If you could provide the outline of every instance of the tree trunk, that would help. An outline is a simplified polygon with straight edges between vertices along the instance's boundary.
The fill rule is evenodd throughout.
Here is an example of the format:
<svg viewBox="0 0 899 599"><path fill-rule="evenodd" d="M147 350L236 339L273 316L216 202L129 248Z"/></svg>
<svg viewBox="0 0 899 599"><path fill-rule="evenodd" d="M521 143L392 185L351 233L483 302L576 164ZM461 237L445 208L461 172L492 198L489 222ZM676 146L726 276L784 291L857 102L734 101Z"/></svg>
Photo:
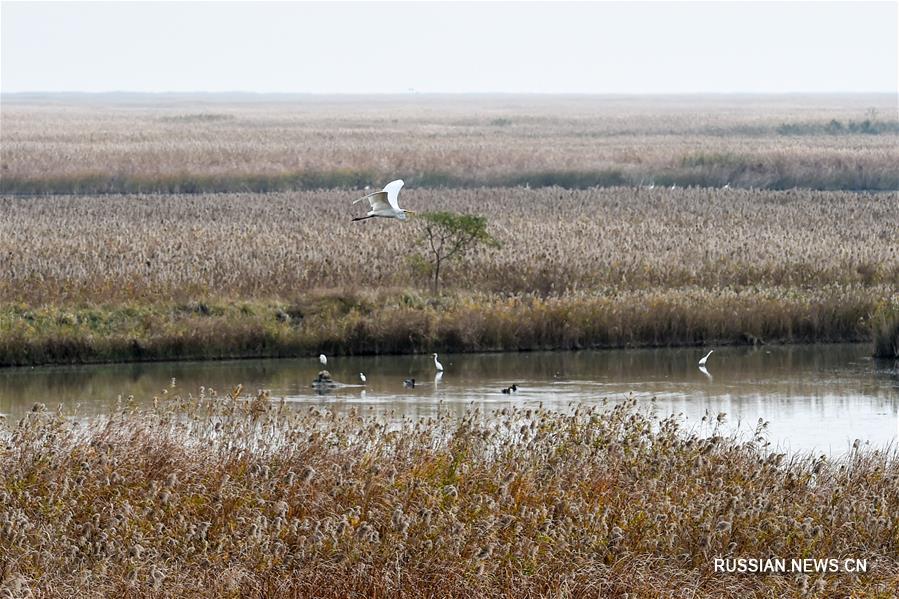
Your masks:
<svg viewBox="0 0 899 599"><path fill-rule="evenodd" d="M434 275L434 288L433 292L435 296L439 294L439 285L440 265L440 261L439 256L435 262Z"/></svg>

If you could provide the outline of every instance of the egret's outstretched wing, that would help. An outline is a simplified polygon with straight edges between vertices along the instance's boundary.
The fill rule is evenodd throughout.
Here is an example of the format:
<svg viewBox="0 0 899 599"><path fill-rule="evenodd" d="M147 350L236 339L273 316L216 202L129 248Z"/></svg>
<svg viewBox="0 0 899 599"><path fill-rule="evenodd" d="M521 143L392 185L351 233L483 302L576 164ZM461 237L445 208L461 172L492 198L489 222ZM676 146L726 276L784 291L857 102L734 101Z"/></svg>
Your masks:
<svg viewBox="0 0 899 599"><path fill-rule="evenodd" d="M387 184L383 190L387 195L387 199L391 207L396 210L400 210L398 203L398 197L400 190L404 184L404 180L396 180Z"/></svg>
<svg viewBox="0 0 899 599"><path fill-rule="evenodd" d="M388 193L385 191L378 191L358 199L353 202L355 204L364 200L368 201L372 211L385 210L389 210L391 206L388 200Z"/></svg>

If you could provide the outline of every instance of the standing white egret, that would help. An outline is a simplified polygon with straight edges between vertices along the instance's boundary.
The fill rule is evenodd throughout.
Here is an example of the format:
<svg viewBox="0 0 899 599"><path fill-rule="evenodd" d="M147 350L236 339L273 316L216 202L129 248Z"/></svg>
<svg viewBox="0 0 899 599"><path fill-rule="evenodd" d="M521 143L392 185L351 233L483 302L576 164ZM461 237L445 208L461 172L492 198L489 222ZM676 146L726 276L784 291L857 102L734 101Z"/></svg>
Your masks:
<svg viewBox="0 0 899 599"><path fill-rule="evenodd" d="M438 360L438 354L434 352L433 357L434 361L437 371L441 371L441 373L444 369L442 365Z"/></svg>
<svg viewBox="0 0 899 599"><path fill-rule="evenodd" d="M364 385L367 381L367 379L363 372L360 372L359 375L361 381Z"/></svg>
<svg viewBox="0 0 899 599"><path fill-rule="evenodd" d="M414 214L414 212L402 209L398 206L398 197L400 190L404 184L403 180L396 180L387 184L382 191L375 192L358 199L353 202L355 204L367 199L370 205L370 210L365 217L356 217L351 220L357 221L375 217L390 218L395 218L399 220L407 220L406 213Z"/></svg>
<svg viewBox="0 0 899 599"><path fill-rule="evenodd" d="M324 366L327 365L327 358L325 354L320 354L319 359L320 363Z"/></svg>
<svg viewBox="0 0 899 599"><path fill-rule="evenodd" d="M699 367L704 367L709 357L713 352L715 350L710 350L703 358L702 357L698 363Z"/></svg>

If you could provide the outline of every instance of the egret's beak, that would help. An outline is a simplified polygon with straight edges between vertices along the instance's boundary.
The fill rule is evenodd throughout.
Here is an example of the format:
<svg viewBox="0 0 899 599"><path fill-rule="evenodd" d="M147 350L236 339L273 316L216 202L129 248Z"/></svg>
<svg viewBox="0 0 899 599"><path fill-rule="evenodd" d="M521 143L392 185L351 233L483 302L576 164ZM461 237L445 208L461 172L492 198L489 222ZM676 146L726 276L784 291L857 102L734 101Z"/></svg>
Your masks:
<svg viewBox="0 0 899 599"><path fill-rule="evenodd" d="M414 211L409 210L405 210L403 211L407 214L411 214L413 215L417 213Z"/></svg>

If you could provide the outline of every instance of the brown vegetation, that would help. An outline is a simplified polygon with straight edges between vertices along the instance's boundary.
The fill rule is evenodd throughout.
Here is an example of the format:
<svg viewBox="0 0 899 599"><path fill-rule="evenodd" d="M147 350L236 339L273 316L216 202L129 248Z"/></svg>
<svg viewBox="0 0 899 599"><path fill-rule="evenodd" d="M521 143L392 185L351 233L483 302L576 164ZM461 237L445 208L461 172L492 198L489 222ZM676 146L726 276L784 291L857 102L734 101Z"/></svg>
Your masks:
<svg viewBox="0 0 899 599"><path fill-rule="evenodd" d="M362 186L402 176L410 187L512 185L583 187L632 184L730 186L782 189L800 187L823 189L899 190L899 125L895 95L629 97L599 96L426 96L340 97L314 96L127 96L5 95L3 99L0 191L34 193L268 191Z"/></svg>
<svg viewBox="0 0 899 599"><path fill-rule="evenodd" d="M899 309L894 308L889 310L885 309L878 312L872 327L874 332L873 336L875 345L874 356L880 358L888 358L899 359Z"/></svg>
<svg viewBox="0 0 899 599"><path fill-rule="evenodd" d="M484 215L501 249L474 253L445 272L446 294L428 298L428 281L407 258L415 253L420 221L351 223L353 191L220 195L0 198L0 347L0 364L299 355L330 353L493 350L794 341L843 341L871 339L873 323L899 304L899 258L893 237L899 221L892 196L829 192L619 188L582 190L514 188L404 191L404 204L419 210L447 209Z"/></svg>
<svg viewBox="0 0 899 599"><path fill-rule="evenodd" d="M819 290L764 289L748 291L688 289L621 291L609 296L580 293L548 298L532 295L505 296L461 293L432 299L412 291L372 293L318 292L289 301L190 302L181 304L129 304L114 306L60 307L8 306L0 309L0 365L295 356L346 354L540 350L651 346L806 342L869 341L883 310L899 309L893 287L832 287ZM884 302L893 293L892 305Z"/></svg>
<svg viewBox="0 0 899 599"><path fill-rule="evenodd" d="M899 222L895 196L801 191L766 192L742 190L613 188L584 190L518 189L406 190L403 205L419 211L447 210L484 215L503 249L475 254L445 274L446 285L502 294L535 292L544 296L584 290L613 297L620 290L698 287L706 289L821 288L830 285L899 286L899 256L894 238ZM427 283L426 277L415 281L406 258L415 248L418 225L414 217L407 223L376 221L351 224L353 191L327 191L268 194L0 198L0 301L29 303L188 300L203 298L287 298L318 288L380 289Z"/></svg>
<svg viewBox="0 0 899 599"><path fill-rule="evenodd" d="M679 596L685 587L696 597L799 596L893 597L899 590L899 463L895 454L857 448L841 459L775 455L764 444L765 424L760 421L753 440L721 436L713 420L702 433L682 431L674 418L661 421L635 413L632 401L613 408L581 408L567 415L532 407L485 414L476 409L459 418L445 413L430 420L334 414L314 408L297 413L260 392L256 399L201 389L196 397L174 387L157 398L158 408L143 411L124 401L109 417L86 422L62 418L39 405L19 424L0 431L0 588L10 597L32 590L43 597L100 596L293 596L620 597ZM743 575L713 573L714 557L851 557L869 560L867 574Z"/></svg>
<svg viewBox="0 0 899 599"><path fill-rule="evenodd" d="M0 197L0 364L317 353L318 346L342 352L514 349L688 343L868 339L899 302L899 259L894 238L899 224L895 194L760 189L799 186L889 190L898 188L896 126L889 96L626 98L598 97L439 97L331 98L327 97L3 96L2 189L11 192L126 191L126 195ZM422 221L350 223L354 200L366 185L377 186L398 175L406 180L403 205L417 211L446 211L483 216L502 250L475 253L441 271L444 297L424 297L428 271L415 261ZM190 193L157 195L140 192L178 189ZM683 188L683 184L725 185L732 188ZM313 187L318 191L251 192Z"/></svg>

